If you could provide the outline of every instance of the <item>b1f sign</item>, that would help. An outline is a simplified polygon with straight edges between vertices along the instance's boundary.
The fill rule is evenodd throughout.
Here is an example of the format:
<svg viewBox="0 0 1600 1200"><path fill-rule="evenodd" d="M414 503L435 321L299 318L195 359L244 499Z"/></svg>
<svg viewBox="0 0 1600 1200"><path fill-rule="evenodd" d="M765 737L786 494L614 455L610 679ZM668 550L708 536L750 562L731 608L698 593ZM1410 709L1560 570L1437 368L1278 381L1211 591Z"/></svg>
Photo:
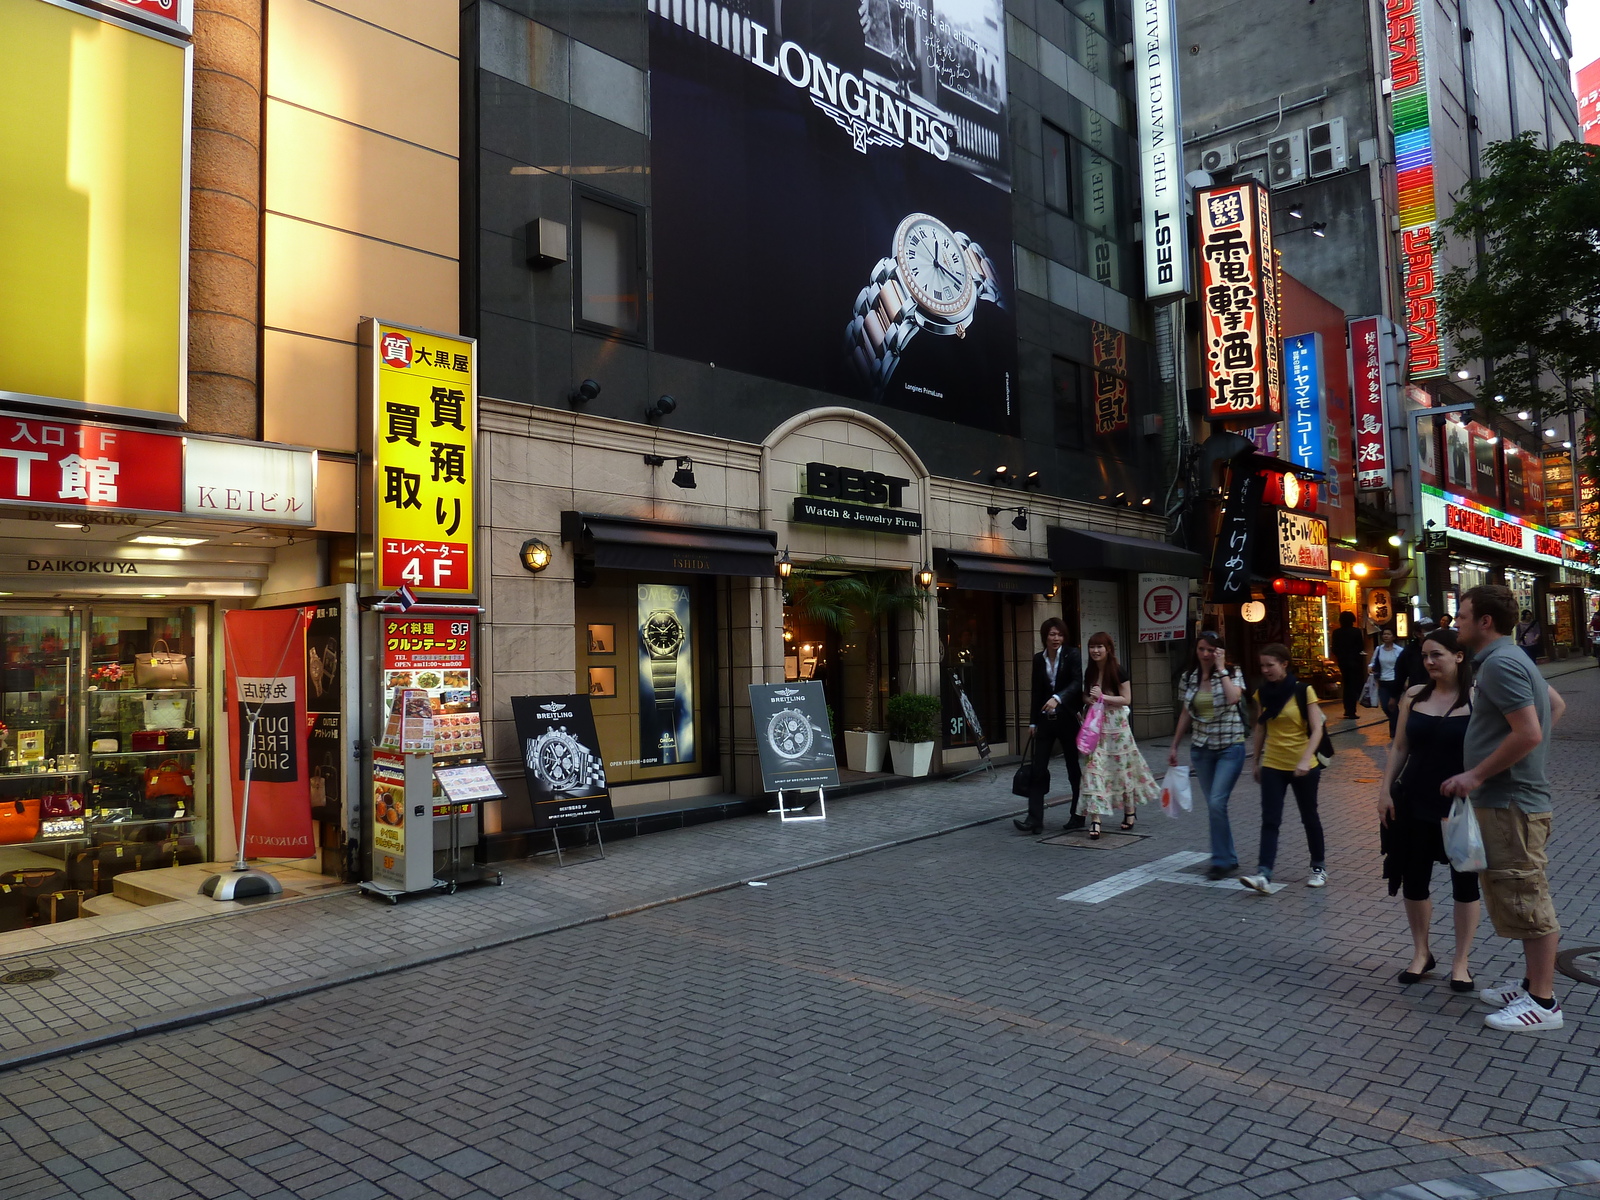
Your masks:
<svg viewBox="0 0 1600 1200"><path fill-rule="evenodd" d="M1139 578L1139 642L1144 643L1183 639L1186 635L1189 582L1187 578L1180 576L1140 573Z"/></svg>
<svg viewBox="0 0 1600 1200"><path fill-rule="evenodd" d="M1188 291L1185 205L1178 82L1174 53L1174 0L1136 0L1134 15L1135 62L1142 191L1143 233L1146 296L1151 300L1184 295Z"/></svg>
<svg viewBox="0 0 1600 1200"><path fill-rule="evenodd" d="M1315 332L1286 338L1284 342L1286 377L1288 440L1288 457L1306 470L1323 471L1325 464L1325 433L1323 427L1323 377L1321 336Z"/></svg>

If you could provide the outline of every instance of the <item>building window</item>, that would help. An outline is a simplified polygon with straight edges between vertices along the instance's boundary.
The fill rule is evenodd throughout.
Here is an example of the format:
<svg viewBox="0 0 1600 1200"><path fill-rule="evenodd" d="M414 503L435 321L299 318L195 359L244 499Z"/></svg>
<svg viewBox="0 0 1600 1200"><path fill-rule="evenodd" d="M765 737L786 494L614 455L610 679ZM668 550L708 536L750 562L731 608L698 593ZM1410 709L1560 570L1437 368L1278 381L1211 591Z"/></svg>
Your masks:
<svg viewBox="0 0 1600 1200"><path fill-rule="evenodd" d="M1045 203L1050 207L1068 216L1073 216L1069 139L1067 134L1045 121L1043 128L1044 179L1043 186Z"/></svg>
<svg viewBox="0 0 1600 1200"><path fill-rule="evenodd" d="M643 255L642 214L636 209L581 194L577 199L578 224L577 309L579 326L632 338L642 338L644 331L643 304Z"/></svg>
<svg viewBox="0 0 1600 1200"><path fill-rule="evenodd" d="M1081 449L1085 445L1084 429L1086 418L1086 394L1085 383L1086 367L1062 357L1052 357L1052 383L1055 437L1056 444L1062 448Z"/></svg>

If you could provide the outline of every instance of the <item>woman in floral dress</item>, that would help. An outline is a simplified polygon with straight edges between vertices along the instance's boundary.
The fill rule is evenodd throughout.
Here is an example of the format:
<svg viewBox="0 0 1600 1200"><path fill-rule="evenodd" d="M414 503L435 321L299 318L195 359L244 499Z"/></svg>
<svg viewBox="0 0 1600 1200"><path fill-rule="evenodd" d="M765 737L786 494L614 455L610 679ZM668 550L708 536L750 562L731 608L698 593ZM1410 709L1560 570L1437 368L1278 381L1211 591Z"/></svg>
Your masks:
<svg viewBox="0 0 1600 1200"><path fill-rule="evenodd" d="M1155 800L1160 790L1134 740L1127 711L1131 702L1131 683L1116 659L1113 639L1106 632L1097 632L1089 639L1087 650L1089 659L1084 682L1086 703L1104 700L1105 714L1098 745L1084 761L1082 788L1083 809L1089 818L1089 838L1098 839L1101 833L1100 818L1121 811L1124 817L1120 827L1124 832L1134 827L1137 807Z"/></svg>

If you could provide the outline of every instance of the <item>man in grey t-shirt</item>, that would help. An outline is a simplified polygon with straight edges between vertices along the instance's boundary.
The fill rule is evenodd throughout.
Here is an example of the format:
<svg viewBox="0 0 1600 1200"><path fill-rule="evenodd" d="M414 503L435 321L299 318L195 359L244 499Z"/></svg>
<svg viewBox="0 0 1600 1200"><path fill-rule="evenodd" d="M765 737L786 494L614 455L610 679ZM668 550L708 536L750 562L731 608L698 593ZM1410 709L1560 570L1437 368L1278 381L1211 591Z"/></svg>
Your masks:
<svg viewBox="0 0 1600 1200"><path fill-rule="evenodd" d="M1487 868L1479 874L1484 898L1497 934L1523 941L1527 976L1481 989L1479 999L1497 1010L1484 1019L1489 1028L1530 1033L1562 1027L1564 1017L1553 993L1553 976L1560 931L1545 872L1552 806L1546 766L1549 731L1564 709L1564 702L1510 637L1518 614L1510 590L1494 584L1471 588L1461 598L1456 625L1461 646L1474 654L1475 680L1472 710L1464 745L1464 771L1440 785L1445 795L1469 797L1482 832Z"/></svg>

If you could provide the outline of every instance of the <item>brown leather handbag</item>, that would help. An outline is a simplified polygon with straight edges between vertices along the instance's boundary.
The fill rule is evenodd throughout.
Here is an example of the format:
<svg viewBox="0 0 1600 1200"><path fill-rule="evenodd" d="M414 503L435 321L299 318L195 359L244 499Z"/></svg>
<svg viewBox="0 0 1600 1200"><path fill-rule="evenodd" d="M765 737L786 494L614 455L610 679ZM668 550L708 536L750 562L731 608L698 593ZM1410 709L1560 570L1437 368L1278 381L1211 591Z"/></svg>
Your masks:
<svg viewBox="0 0 1600 1200"><path fill-rule="evenodd" d="M173 687L187 687L190 682L188 659L185 655L171 653L165 640L159 638L150 654L135 654L134 679L136 687L154 688Z"/></svg>

